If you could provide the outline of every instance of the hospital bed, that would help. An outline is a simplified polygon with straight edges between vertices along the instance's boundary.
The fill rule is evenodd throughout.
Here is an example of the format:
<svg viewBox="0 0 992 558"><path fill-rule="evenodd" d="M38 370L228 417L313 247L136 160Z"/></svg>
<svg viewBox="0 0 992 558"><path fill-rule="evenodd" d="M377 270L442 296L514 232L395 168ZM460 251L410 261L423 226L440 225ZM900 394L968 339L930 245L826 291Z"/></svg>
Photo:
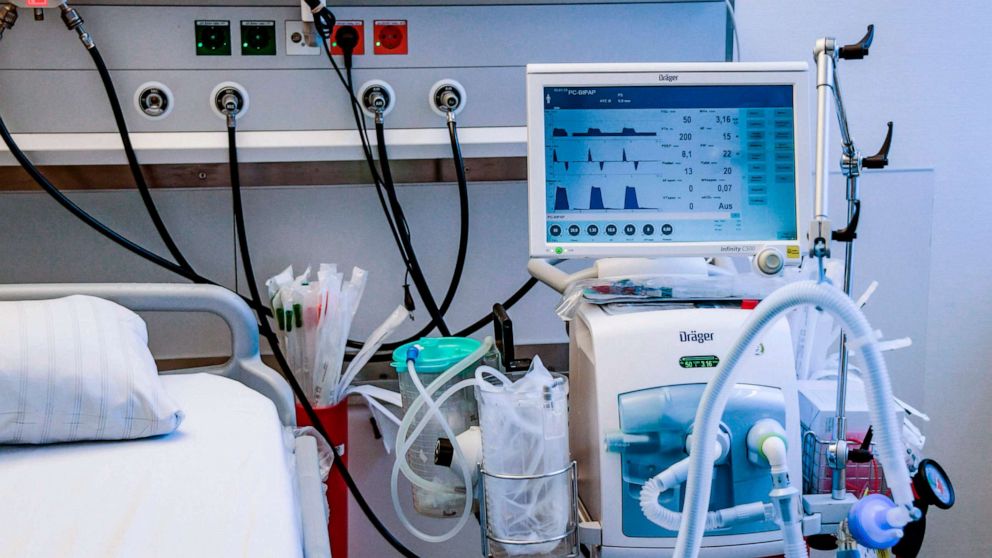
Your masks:
<svg viewBox="0 0 992 558"><path fill-rule="evenodd" d="M40 446L0 446L0 556L189 556L329 557L326 508L323 497L315 438L293 435L296 424L293 395L284 379L260 360L257 324L249 307L231 291L214 286L159 284L0 285L0 300L38 300L81 294L104 298L136 311L207 313L220 317L231 330L232 358L217 366L161 373L165 389L187 414L174 434L132 441L59 444Z"/></svg>

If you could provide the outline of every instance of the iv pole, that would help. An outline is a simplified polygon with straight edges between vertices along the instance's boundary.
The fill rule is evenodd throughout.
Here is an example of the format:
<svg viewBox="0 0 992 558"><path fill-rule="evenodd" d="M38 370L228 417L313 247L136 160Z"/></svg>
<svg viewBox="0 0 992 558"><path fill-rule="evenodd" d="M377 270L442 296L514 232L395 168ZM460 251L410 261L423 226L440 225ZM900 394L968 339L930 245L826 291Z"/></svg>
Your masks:
<svg viewBox="0 0 992 558"><path fill-rule="evenodd" d="M861 208L859 181L862 168L881 169L888 165L888 154L891 144L893 124L889 122L886 138L879 152L865 158L856 147L851 137L836 70L837 59L862 59L868 55L874 33L874 26L870 24L866 34L858 43L837 48L834 38L823 38L818 41L814 50L817 67L817 124L815 198L814 216L810 230L811 247L810 255L818 259L820 279L825 279L824 258L830 258L830 240L845 243L843 291L850 296L852 279L854 248ZM827 457L828 466L833 470L831 495L834 500L843 500L846 496L846 464L849 459L847 440L846 403L849 360L846 335L843 331L840 336L838 377L834 439L828 450ZM832 230L828 216L828 170L829 146L828 97L832 93L842 141L841 169L846 179L847 225L844 229Z"/></svg>

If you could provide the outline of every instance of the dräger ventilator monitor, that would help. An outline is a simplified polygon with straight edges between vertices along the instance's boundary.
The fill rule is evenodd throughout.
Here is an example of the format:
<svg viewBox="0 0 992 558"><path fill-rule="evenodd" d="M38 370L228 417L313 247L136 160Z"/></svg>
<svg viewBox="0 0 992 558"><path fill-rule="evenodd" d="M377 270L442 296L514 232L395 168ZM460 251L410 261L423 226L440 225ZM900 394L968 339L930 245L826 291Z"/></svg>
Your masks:
<svg viewBox="0 0 992 558"><path fill-rule="evenodd" d="M801 214L809 204L796 180L808 176L807 154L796 148L796 138L808 136L805 64L702 64L530 65L528 74L530 252L533 257L586 257L690 255L753 255L765 248L775 248L790 264L800 261L801 234L807 221Z"/></svg>
<svg viewBox="0 0 992 558"><path fill-rule="evenodd" d="M800 263L809 190L806 68L804 64L557 65L528 67L530 238L533 258L651 257L662 268L706 285L710 271L702 257L672 258L667 256L755 256L756 267L768 275L778 274L785 263ZM682 514L689 504L685 478L670 475L687 464L689 435L706 386L715 376L752 312L736 305L610 307L580 303L569 325L570 447L579 464L578 491L585 509L599 530L603 558L672 555ZM780 322L762 337L761 349L742 364L738 384L722 416L724 439L706 509L721 511L707 524L699 556L753 558L780 554L784 546L781 530L766 510L773 485L767 463L749 457L769 425L792 451L781 457L783 468L801 471L801 434L793 350L788 327ZM537 258L529 266L535 276L562 291L575 278L620 279L639 274L642 261L619 258L568 277ZM777 260L762 270L761 258Z"/></svg>

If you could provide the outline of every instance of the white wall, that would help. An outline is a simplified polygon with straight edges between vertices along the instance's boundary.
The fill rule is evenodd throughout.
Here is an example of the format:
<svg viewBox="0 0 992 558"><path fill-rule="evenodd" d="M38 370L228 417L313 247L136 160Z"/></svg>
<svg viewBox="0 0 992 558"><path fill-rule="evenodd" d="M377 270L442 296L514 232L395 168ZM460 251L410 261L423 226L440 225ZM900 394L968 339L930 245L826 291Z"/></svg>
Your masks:
<svg viewBox="0 0 992 558"><path fill-rule="evenodd" d="M992 450L987 434L992 418L992 383L987 372L992 351L992 295L988 281L992 266L979 250L992 239L992 225L988 215L992 197L988 184L990 160L985 154L992 119L987 92L992 85L986 53L989 43L987 23L992 19L992 4L983 0L950 2L904 1L860 1L800 2L784 0L739 0L738 19L745 60L810 59L815 38L830 34L851 43L862 35L867 23L876 23L876 41L866 61L841 63L843 86L854 136L866 151L875 149L884 134L884 121L895 121L895 139L891 158L895 169L933 167L936 175L929 298L904 300L929 319L922 407L934 418L926 428L928 453L943 463L956 484L958 502L954 510L929 514L925 556L992 556L992 533L986 524L992 516L992 483L988 483ZM900 251L901 230L891 230L890 250ZM908 274L927 274L925 269L903 269ZM902 195L897 186L887 193L895 199ZM907 214L906 226L915 226L914 216Z"/></svg>

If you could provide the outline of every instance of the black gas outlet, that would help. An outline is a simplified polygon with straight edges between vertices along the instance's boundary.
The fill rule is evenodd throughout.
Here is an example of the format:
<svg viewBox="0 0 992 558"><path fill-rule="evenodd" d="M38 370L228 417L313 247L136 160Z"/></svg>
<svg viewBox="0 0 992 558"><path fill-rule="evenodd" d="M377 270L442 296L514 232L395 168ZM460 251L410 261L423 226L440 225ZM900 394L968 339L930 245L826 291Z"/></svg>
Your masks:
<svg viewBox="0 0 992 558"><path fill-rule="evenodd" d="M277 54L275 23L274 21L241 21L241 51L242 55L253 56L272 56Z"/></svg>
<svg viewBox="0 0 992 558"><path fill-rule="evenodd" d="M211 21L195 21L196 52L198 56L227 56L231 55L231 26L229 21L209 20Z"/></svg>

